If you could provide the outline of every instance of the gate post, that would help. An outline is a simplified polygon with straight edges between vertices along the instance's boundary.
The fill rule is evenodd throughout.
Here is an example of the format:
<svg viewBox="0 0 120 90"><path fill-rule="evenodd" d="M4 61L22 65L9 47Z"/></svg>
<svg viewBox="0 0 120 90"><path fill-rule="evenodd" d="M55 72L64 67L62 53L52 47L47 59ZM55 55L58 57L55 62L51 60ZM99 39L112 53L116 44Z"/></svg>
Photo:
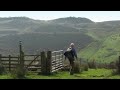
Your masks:
<svg viewBox="0 0 120 90"><path fill-rule="evenodd" d="M47 75L51 74L52 68L52 64L51 66L52 63L51 62L52 56L52 52L51 51L47 51L47 60L46 67Z"/></svg>
<svg viewBox="0 0 120 90"><path fill-rule="evenodd" d="M11 71L11 55L9 55L9 71Z"/></svg>
<svg viewBox="0 0 120 90"><path fill-rule="evenodd" d="M41 74L45 75L46 73L46 56L44 51L42 52L41 53Z"/></svg>
<svg viewBox="0 0 120 90"><path fill-rule="evenodd" d="M22 50L22 44L20 40L19 44L20 56L19 58L18 56L18 60L20 60L17 68L18 69L17 72L18 77L24 77L26 72L25 68L24 67L24 52Z"/></svg>
<svg viewBox="0 0 120 90"><path fill-rule="evenodd" d="M21 67L24 68L24 52L21 52L20 63Z"/></svg>
<svg viewBox="0 0 120 90"><path fill-rule="evenodd" d="M24 67L24 52L22 50L22 44L20 40L19 45L20 52L19 50L20 54L20 66L22 70Z"/></svg>

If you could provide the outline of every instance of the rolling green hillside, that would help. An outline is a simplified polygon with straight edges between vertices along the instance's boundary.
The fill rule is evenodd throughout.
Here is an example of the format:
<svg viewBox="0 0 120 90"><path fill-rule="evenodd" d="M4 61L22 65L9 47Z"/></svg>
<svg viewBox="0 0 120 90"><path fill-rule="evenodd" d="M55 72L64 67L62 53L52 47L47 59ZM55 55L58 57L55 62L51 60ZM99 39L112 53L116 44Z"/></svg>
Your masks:
<svg viewBox="0 0 120 90"><path fill-rule="evenodd" d="M118 56L120 55L120 32L119 34L115 34L108 37L102 42L101 43L99 42L94 42L88 45L85 49L81 50L80 55L80 57L91 60L93 60L93 59L99 62L111 62L117 60L118 60Z"/></svg>
<svg viewBox="0 0 120 90"><path fill-rule="evenodd" d="M37 32L49 32L47 33L52 32L50 33L59 32L79 32L79 30L75 28L71 27L64 26L56 24L46 24L42 25L38 25L40 26L38 27L33 28L35 29L31 28L32 31Z"/></svg>
<svg viewBox="0 0 120 90"><path fill-rule="evenodd" d="M68 48L69 44L72 42L76 44L77 50L81 49L79 48L83 48L85 47L94 40L90 37L84 34L78 33L25 33L27 34L22 34L10 35L4 36L0 38L0 47L4 48L6 51L6 49L11 51L18 52L18 42L21 40L23 42L24 50L27 52L31 53L35 53L37 49L38 50L59 50L64 49L64 50ZM83 43L80 45L79 47L79 43ZM2 54L2 51L1 52Z"/></svg>
<svg viewBox="0 0 120 90"><path fill-rule="evenodd" d="M18 43L20 40L23 41L24 49L25 50L30 53L33 53L37 51L35 50L42 50L47 49L45 50L51 49L53 50L66 49L69 45L72 42L76 43L77 50L80 50L78 49L83 48L93 41L93 39L89 36L79 30L79 28L74 27L73 23L74 24L85 23L93 23L92 21L86 18L76 18L74 17L62 18L54 20L47 21L39 20L35 20L25 17L10 17L8 18L0 18L0 53L7 54L13 52L15 53L18 52ZM62 21L62 25L61 23ZM66 24L67 22L67 26ZM80 43L80 47L79 45Z"/></svg>
<svg viewBox="0 0 120 90"><path fill-rule="evenodd" d="M82 58L83 58L91 60L95 59L96 61L103 62L110 62L116 60L118 57L118 55L120 47L120 41L119 37L120 29L120 22L119 20L115 21L99 22L93 22L92 20L85 18L77 17L79 18L74 17L70 17L60 18L52 20L45 21L43 20L35 20L30 18L24 17L11 17L7 18L0 18L0 53L5 54L14 53L18 52L18 43L21 39L23 42L25 52L32 53L36 52L36 50L49 50L47 49L54 50L63 49L65 50L69 45L69 43L74 42L76 45L77 51L79 51L81 52L77 54Z"/></svg>

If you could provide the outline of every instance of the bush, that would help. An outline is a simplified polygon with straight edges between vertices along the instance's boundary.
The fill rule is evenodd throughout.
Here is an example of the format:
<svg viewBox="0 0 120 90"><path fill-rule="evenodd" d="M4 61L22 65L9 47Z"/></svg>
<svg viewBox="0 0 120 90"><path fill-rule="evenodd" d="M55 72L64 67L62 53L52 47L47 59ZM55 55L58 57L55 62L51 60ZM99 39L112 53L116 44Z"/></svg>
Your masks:
<svg viewBox="0 0 120 90"><path fill-rule="evenodd" d="M89 68L96 69L96 64L94 60L92 62L88 62L88 64Z"/></svg>
<svg viewBox="0 0 120 90"><path fill-rule="evenodd" d="M114 70L113 68L112 75L115 75L120 74L120 63L117 59L116 64L116 66Z"/></svg>
<svg viewBox="0 0 120 90"><path fill-rule="evenodd" d="M25 68L21 68L20 66L17 66L16 70L11 73L12 77L15 79L24 79L25 78L26 70Z"/></svg>
<svg viewBox="0 0 120 90"><path fill-rule="evenodd" d="M88 71L88 67L89 68L87 64L85 64L84 67L84 71Z"/></svg>
<svg viewBox="0 0 120 90"><path fill-rule="evenodd" d="M112 75L115 75L120 74L120 62L118 61L116 61L116 69L114 69L113 68Z"/></svg>
<svg viewBox="0 0 120 90"><path fill-rule="evenodd" d="M0 75L4 74L6 70L5 69L1 64L0 66Z"/></svg>
<svg viewBox="0 0 120 90"><path fill-rule="evenodd" d="M115 62L110 62L109 67L109 69L116 69L118 66L118 62L117 60L115 64Z"/></svg>
<svg viewBox="0 0 120 90"><path fill-rule="evenodd" d="M119 74L117 70L113 69L112 71L112 75L116 75Z"/></svg>
<svg viewBox="0 0 120 90"><path fill-rule="evenodd" d="M88 67L89 68L87 64L83 64L80 66L81 70L80 68L81 72L84 71L88 71Z"/></svg>
<svg viewBox="0 0 120 90"><path fill-rule="evenodd" d="M118 61L116 61L116 69L119 74L120 74L120 62Z"/></svg>
<svg viewBox="0 0 120 90"><path fill-rule="evenodd" d="M74 64L74 73L80 73L80 62L79 61L75 61Z"/></svg>

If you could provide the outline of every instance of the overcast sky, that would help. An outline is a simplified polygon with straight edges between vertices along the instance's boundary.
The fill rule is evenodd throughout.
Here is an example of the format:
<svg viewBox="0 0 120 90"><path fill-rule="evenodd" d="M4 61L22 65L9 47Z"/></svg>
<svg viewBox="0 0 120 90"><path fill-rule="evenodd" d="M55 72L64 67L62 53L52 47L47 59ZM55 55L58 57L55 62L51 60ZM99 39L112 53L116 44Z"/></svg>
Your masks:
<svg viewBox="0 0 120 90"><path fill-rule="evenodd" d="M48 20L64 17L68 17L72 16L77 17L83 17L88 18L95 22L107 21L112 20L120 20L120 11L0 11L0 17L17 17L24 16L34 19L44 20Z"/></svg>

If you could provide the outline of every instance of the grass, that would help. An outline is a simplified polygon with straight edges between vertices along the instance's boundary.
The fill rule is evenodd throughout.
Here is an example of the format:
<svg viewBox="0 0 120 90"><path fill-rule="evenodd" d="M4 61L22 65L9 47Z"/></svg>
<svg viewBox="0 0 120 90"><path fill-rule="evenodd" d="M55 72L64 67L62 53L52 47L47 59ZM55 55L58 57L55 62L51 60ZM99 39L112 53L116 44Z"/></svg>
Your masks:
<svg viewBox="0 0 120 90"><path fill-rule="evenodd" d="M114 75L113 77L112 72L112 70L110 69L89 69L88 71L84 71L81 73L76 74L72 75L69 75L69 72L65 71L60 71L56 73L55 73L52 75L47 76L41 75L36 74L38 73L29 73L27 74L25 79L120 79L120 75ZM0 75L0 79L13 79L10 74L6 75Z"/></svg>
<svg viewBox="0 0 120 90"><path fill-rule="evenodd" d="M118 60L118 57L120 53L120 49L119 51L120 47L120 38L119 34L113 34L115 35L111 35L106 38L106 39L101 42L100 41L94 42L88 45L85 49L81 50L78 56L82 58L89 59L87 60L92 60L94 59L98 62L109 63L113 61Z"/></svg>
<svg viewBox="0 0 120 90"><path fill-rule="evenodd" d="M0 79L11 79L13 78L9 75L11 74L6 74L8 75L0 75Z"/></svg>
<svg viewBox="0 0 120 90"><path fill-rule="evenodd" d="M105 69L95 69L97 70L93 69L90 69L88 72L86 71L81 74L80 75L80 76L85 78L88 79L103 79L109 77L111 74L111 70Z"/></svg>

